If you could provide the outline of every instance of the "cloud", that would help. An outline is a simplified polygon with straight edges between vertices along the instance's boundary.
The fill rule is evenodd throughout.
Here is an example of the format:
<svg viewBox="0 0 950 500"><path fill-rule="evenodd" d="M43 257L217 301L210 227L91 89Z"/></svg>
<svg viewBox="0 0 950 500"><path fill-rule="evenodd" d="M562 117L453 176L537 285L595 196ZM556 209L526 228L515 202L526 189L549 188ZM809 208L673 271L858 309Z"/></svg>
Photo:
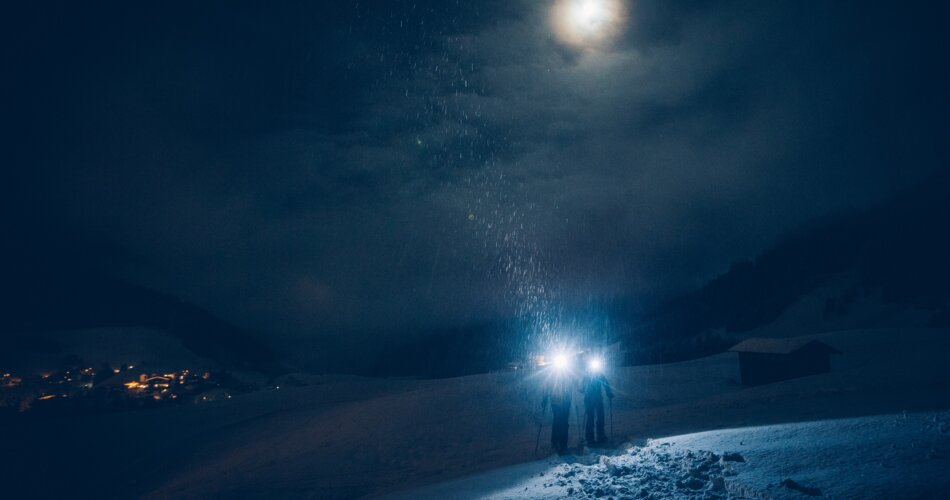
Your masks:
<svg viewBox="0 0 950 500"><path fill-rule="evenodd" d="M116 270L152 286L177 293L255 329L289 340L345 332L368 336L521 314L541 327L586 302L675 292L697 285L736 258L753 255L779 235L814 216L878 199L934 169L935 152L901 145L929 145L927 121L908 126L910 113L924 109L925 97L906 98L906 111L867 118L868 103L903 99L893 92L913 86L892 80L899 69L907 82L922 82L929 72L905 64L900 53L880 52L880 60L868 59L862 47L939 51L922 40L902 38L905 10L853 13L843 6L649 1L630 2L629 25L619 40L598 50L577 50L558 41L547 22L549 2L526 1L497 3L391 2L354 7L289 7L266 12L236 8L222 19L214 12L199 13L174 37L167 32L179 19L156 18L137 31L118 23L116 43L92 40L74 50L84 57L55 52L49 71L76 68L73 82L45 83L53 99L30 114L45 117L49 147L23 182L42 191L47 216L112 235L149 265Z"/></svg>

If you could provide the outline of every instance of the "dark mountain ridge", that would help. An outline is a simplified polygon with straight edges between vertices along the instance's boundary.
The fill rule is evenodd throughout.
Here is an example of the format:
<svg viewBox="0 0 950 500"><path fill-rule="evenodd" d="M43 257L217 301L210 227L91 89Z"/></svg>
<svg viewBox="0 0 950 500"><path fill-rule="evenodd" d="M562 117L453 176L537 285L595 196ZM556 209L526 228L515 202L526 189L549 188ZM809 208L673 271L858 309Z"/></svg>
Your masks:
<svg viewBox="0 0 950 500"><path fill-rule="evenodd" d="M854 287L826 304L832 312L842 312L856 294L878 294L886 303L901 307L924 309L930 312L930 326L950 326L950 174L941 171L903 194L870 208L840 213L816 220L785 237L754 258L735 261L728 270L697 290L678 296L643 312L632 303L603 312L614 317L613 331L596 341L603 343L618 338L623 340L627 364L646 364L678 361L719 353L730 347L741 334L772 323L797 300L844 274L854 277ZM456 376L504 368L510 360L529 354L532 346L532 327L519 320L489 322L429 332L414 341L388 346L378 358L372 375L418 375L432 377Z"/></svg>
<svg viewBox="0 0 950 500"><path fill-rule="evenodd" d="M94 258L68 251L23 231L10 233L3 283L4 295L0 336L20 346L29 346L32 332L110 327L156 327L179 339L186 348L203 357L216 361L224 367L274 373L282 370L269 347L248 333L207 311L172 295L119 280L97 269Z"/></svg>
<svg viewBox="0 0 950 500"><path fill-rule="evenodd" d="M675 345L694 342L715 332L728 334L741 333L770 324L798 299L833 279L848 273L855 278L855 288L847 293L878 293L886 303L930 310L932 326L948 326L950 297L950 175L942 171L905 193L869 209L839 214L812 223L778 242L755 258L734 262L728 271L713 279L700 289L662 304L646 316L630 335L629 341L651 349L642 349L638 362L669 361L669 352L679 350ZM839 300L843 303L850 299L844 295Z"/></svg>

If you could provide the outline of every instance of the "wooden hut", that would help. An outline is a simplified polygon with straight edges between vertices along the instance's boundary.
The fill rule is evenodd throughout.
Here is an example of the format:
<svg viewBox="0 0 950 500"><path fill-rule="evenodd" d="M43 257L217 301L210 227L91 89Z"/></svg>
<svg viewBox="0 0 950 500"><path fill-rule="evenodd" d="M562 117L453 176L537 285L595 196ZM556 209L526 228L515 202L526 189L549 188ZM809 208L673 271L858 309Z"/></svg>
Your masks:
<svg viewBox="0 0 950 500"><path fill-rule="evenodd" d="M760 385L800 377L831 372L830 354L841 354L838 350L821 341L804 337L797 338L749 338L731 348L730 351L738 353L741 381L745 385Z"/></svg>

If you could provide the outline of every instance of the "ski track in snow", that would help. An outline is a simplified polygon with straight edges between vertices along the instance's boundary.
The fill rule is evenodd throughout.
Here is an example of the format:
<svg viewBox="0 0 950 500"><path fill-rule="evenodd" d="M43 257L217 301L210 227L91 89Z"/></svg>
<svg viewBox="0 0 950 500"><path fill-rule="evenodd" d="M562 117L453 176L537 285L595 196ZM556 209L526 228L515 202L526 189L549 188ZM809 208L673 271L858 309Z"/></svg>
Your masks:
<svg viewBox="0 0 950 500"><path fill-rule="evenodd" d="M944 498L950 491L950 411L879 416L712 431L653 440L643 447L625 445L618 454L560 457L509 467L388 497L392 499L479 498L509 500L571 498L723 499L730 498L788 499L816 497L831 498Z"/></svg>

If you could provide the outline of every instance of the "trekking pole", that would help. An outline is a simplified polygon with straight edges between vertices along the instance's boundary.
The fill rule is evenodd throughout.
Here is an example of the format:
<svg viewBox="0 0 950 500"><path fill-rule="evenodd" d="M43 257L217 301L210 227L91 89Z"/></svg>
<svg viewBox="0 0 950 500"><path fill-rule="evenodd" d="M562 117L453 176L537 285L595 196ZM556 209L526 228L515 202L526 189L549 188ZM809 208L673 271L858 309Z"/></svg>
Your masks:
<svg viewBox="0 0 950 500"><path fill-rule="evenodd" d="M609 397L611 398L608 398L609 403L610 419L610 437L612 440L614 436L613 419L612 403L613 397Z"/></svg>
<svg viewBox="0 0 950 500"><path fill-rule="evenodd" d="M537 454L539 447L541 432L542 432L544 416L545 412L545 408L542 408L542 413L541 417L539 421L539 427L536 440L536 445L534 453L534 455L538 455Z"/></svg>
<svg viewBox="0 0 950 500"><path fill-rule="evenodd" d="M579 407L579 405L575 403L575 412L577 420L577 424L578 434L579 437L583 435L582 433L581 422Z"/></svg>

